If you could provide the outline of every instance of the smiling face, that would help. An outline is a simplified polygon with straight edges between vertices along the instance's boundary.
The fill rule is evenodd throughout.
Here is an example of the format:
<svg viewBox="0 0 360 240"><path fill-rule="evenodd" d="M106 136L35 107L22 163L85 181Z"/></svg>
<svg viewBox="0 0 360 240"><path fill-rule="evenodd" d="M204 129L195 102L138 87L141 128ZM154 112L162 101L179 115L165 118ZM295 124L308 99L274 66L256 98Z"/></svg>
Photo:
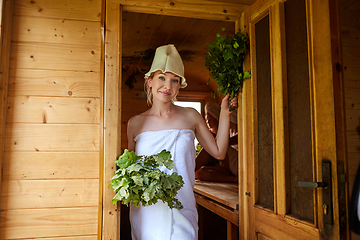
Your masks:
<svg viewBox="0 0 360 240"><path fill-rule="evenodd" d="M181 79L180 77L174 74L169 72L163 73L160 71L156 71L153 77L148 79L148 86L152 88L153 101L156 99L161 101L164 102L173 101L177 95L180 87L180 83Z"/></svg>

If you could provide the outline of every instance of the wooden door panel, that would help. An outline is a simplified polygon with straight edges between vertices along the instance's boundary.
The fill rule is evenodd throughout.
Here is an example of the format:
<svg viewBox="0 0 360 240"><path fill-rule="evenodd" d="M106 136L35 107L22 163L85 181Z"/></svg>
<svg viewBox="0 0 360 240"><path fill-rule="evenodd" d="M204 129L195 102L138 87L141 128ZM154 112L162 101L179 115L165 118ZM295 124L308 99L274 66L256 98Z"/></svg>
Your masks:
<svg viewBox="0 0 360 240"><path fill-rule="evenodd" d="M244 118L244 133L252 135L245 137L244 146L245 165L247 169L244 187L247 197L244 203L244 221L249 224L243 237L249 239L339 239L339 210L337 198L338 194L337 186L338 182L336 174L332 175L329 180L324 180L322 164L323 159L329 159L332 173L337 173L335 118L334 82L333 77L330 29L330 2L303 0L280 0L278 1L258 1L245 13L244 22L248 22L248 30L250 38L250 66L244 65L252 70L252 80L244 84L243 105L246 105L243 113L251 115ZM332 182L330 200L325 206L328 211L323 210L323 194L327 191L320 188L300 188L297 182L319 182L323 181ZM330 223L327 219L334 219Z"/></svg>

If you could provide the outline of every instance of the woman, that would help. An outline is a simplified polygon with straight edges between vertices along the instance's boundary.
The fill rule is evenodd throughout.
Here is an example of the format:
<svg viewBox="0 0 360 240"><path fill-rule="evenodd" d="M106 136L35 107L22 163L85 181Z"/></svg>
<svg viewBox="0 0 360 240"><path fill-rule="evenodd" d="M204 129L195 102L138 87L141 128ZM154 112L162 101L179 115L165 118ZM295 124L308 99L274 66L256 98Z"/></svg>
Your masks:
<svg viewBox="0 0 360 240"><path fill-rule="evenodd" d="M170 151L175 164L174 170L160 169L170 175L173 170L183 177L184 185L178 192L176 198L183 204L184 208L180 210L176 209L170 209L165 203L161 202L146 207L130 205L130 219L132 230L132 236L134 240L154 239L158 240L179 239L196 240L198 231L198 218L193 190L195 178L195 152L194 141L195 135L203 147L213 156L222 160L226 154L228 143L228 135L230 123L229 117L230 113L228 106L228 95L223 100L219 123L219 129L224 134L218 134L217 139L213 138L200 114L195 109L179 107L173 104L180 88L186 87L186 82L183 63L179 54L173 45L168 45L157 48L150 71L145 76L145 86L151 108L145 112L131 118L128 123L127 135L129 151L134 151L138 155L150 155L158 153L163 149ZM236 98L233 105L237 105Z"/></svg>

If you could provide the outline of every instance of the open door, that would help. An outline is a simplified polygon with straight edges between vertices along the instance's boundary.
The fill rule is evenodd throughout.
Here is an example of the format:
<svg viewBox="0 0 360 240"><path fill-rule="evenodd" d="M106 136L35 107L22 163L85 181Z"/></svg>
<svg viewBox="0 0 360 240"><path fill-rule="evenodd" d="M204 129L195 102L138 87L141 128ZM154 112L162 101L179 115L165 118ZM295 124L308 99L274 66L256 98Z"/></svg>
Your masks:
<svg viewBox="0 0 360 240"><path fill-rule="evenodd" d="M244 15L244 24L250 36L250 62L247 67L252 70L252 79L244 82L244 91L242 96L243 110L244 175L243 212L243 239L346 239L346 208L344 152L342 110L341 106L342 90L338 77L341 70L337 44L336 18L331 12L333 1L288 0L286 1L257 1Z"/></svg>

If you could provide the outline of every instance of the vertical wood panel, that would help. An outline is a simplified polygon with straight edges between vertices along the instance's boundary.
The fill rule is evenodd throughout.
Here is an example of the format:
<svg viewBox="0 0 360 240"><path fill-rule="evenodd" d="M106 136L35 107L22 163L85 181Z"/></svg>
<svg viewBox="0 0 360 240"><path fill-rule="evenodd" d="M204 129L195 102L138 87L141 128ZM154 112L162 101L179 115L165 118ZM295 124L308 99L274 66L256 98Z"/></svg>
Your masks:
<svg viewBox="0 0 360 240"><path fill-rule="evenodd" d="M8 89L9 67L10 58L11 42L12 21L13 15L13 1L11 0L6 1L1 1L1 14L0 23L1 27L0 38L0 51L1 55L0 64L0 192L2 189L2 180L3 166L4 150L6 130L6 112Z"/></svg>
<svg viewBox="0 0 360 240"><path fill-rule="evenodd" d="M287 119L287 104L283 101L286 99L286 71L285 30L284 7L284 3L278 3L271 8L272 27L271 28L272 58L273 63L272 66L272 76L274 83L274 103L275 107L274 116L275 149L275 156L276 160L274 168L275 186L275 193L276 191L275 200L276 212L279 214L284 215L288 213L289 199L289 194L287 194L289 189L288 168L285 133L286 134L285 122Z"/></svg>
<svg viewBox="0 0 360 240"><path fill-rule="evenodd" d="M314 95L313 102L314 107L313 112L314 141L316 144L316 148L314 148L314 156L316 160L316 169L322 169L321 162L324 158L332 161L332 199L338 199L338 185L337 171L336 141L334 91L332 60L332 54L330 28L329 1L307 1L307 5L309 10L308 20L310 29L309 30L310 68L311 90ZM318 207L316 214L318 217L318 227L323 230L325 235L332 239L340 239L339 218L339 210L337 201L333 201L333 207L334 217L332 226L323 223L323 209ZM322 206L322 195L318 194L316 205ZM322 172L318 170L314 180L322 179ZM317 11L321 9L324 11Z"/></svg>
<svg viewBox="0 0 360 240"><path fill-rule="evenodd" d="M102 183L103 193L103 211L102 234L102 239L119 239L120 224L118 221L119 215L117 212L117 207L111 204L111 200L114 194L109 185L110 183L109 179L112 177L116 168L115 161L119 154L120 141L119 131L121 131L121 127L118 121L121 119L120 105L121 103L121 91L119 90L121 85L121 76L119 66L121 67L119 55L121 56L121 20L121 9L118 3L108 2L106 6L105 58L105 70L104 101L104 160L103 171L104 171Z"/></svg>
<svg viewBox="0 0 360 240"><path fill-rule="evenodd" d="M246 105L249 104L246 97L249 95L245 93L250 90L248 86L250 86L252 80L251 78L246 80L246 87L244 82L242 93L239 96L238 124L238 142L239 150L238 154L239 180L238 184L239 186L239 239L248 239L249 220L248 203L247 195L244 193L249 191L247 185L247 177L248 165L247 146L245 136L246 136L248 127L246 124L248 124L247 120L248 114ZM245 33L250 34L249 29L250 16L249 10L243 13L235 28ZM250 56L251 52L249 52L243 63L243 70L247 71L251 70L250 61Z"/></svg>

